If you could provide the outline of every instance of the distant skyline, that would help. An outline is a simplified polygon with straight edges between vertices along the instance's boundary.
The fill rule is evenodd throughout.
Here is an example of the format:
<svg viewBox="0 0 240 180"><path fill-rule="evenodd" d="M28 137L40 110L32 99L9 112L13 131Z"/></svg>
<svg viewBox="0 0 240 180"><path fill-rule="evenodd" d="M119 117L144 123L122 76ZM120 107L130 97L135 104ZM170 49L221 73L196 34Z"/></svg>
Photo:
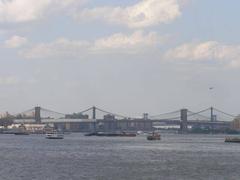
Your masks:
<svg viewBox="0 0 240 180"><path fill-rule="evenodd" d="M43 0L39 1L29 0L0 0L0 112L7 111L17 113L37 105L65 113L77 112L93 105L101 107L110 111L130 116L140 116L145 112L153 114L186 108L196 111L212 106L233 114L240 114L240 86L239 82L240 72L240 39L239 35L240 25L238 21L240 1L210 0L107 0Z"/></svg>

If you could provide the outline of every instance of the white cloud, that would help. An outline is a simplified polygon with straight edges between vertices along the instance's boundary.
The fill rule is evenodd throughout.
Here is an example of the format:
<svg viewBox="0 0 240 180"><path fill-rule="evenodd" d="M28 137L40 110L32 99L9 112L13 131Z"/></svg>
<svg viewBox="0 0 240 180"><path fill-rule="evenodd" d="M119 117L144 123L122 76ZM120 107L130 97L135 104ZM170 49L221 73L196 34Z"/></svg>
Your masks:
<svg viewBox="0 0 240 180"><path fill-rule="evenodd" d="M4 42L5 47L10 48L17 48L22 46L26 44L27 43L27 39L24 37L18 36L14 35L16 36L13 36L9 39Z"/></svg>
<svg viewBox="0 0 240 180"><path fill-rule="evenodd" d="M122 24L127 26L131 28L139 28L151 26L163 23L168 23L174 20L181 15L180 8L180 2L184 0L177 1L179 0L143 0L138 3L134 5L126 7L98 7L91 9L85 9L82 11L75 14L75 17L80 20L97 19L95 20L101 19L106 21L110 23Z"/></svg>
<svg viewBox="0 0 240 180"><path fill-rule="evenodd" d="M99 39L95 41L92 49L96 50L94 51L114 52L119 51L117 52L134 53L139 52L139 50L143 50L144 48L156 46L155 45L164 39L159 38L156 32L151 32L147 34L145 34L141 31L137 31L130 35L128 35L121 33L115 34L111 36L104 38Z"/></svg>
<svg viewBox="0 0 240 180"><path fill-rule="evenodd" d="M165 56L168 59L173 59L177 60L177 59L181 60L190 61L214 61L218 63L223 64L230 67L240 67L240 45L229 45L225 44L215 41L206 41L208 42L196 43L187 43L168 51Z"/></svg>
<svg viewBox="0 0 240 180"><path fill-rule="evenodd" d="M51 1L49 0L34 1L32 0L1 0L0 3L0 21L5 22L3 21L10 22L22 22L34 20L42 16L44 11L47 7Z"/></svg>
<svg viewBox="0 0 240 180"><path fill-rule="evenodd" d="M52 9L61 9L69 6L74 4L83 2L83 0L0 0L0 22L26 22L36 20L43 17L47 12L47 10Z"/></svg>
<svg viewBox="0 0 240 180"><path fill-rule="evenodd" d="M89 55L99 54L118 53L142 53L155 46L156 44L161 42L162 38L159 38L157 34L153 32L145 34L141 31L137 31L132 34L128 35L120 33L112 35L108 37L98 39L92 42L88 41L76 40L70 40L65 38L57 39L56 41L49 43L44 43L36 45L30 49L26 49L21 53L27 58L56 58L56 57L60 58L73 57L77 58Z"/></svg>

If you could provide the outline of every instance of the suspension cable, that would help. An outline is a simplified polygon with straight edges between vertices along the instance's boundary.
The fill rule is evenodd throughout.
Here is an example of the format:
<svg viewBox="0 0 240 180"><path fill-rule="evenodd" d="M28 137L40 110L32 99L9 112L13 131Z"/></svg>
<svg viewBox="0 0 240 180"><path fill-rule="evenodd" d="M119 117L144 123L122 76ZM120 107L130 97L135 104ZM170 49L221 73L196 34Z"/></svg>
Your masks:
<svg viewBox="0 0 240 180"><path fill-rule="evenodd" d="M34 109L33 107L32 109L26 110L20 113L17 113L13 114L13 116L21 114L24 114L35 110Z"/></svg>
<svg viewBox="0 0 240 180"><path fill-rule="evenodd" d="M52 113L63 115L66 115L63 113L61 113L47 109L43 108L41 108L41 110L46 111Z"/></svg>
<svg viewBox="0 0 240 180"><path fill-rule="evenodd" d="M193 114L188 115L188 118L190 116L194 116L194 115L202 113L207 111L211 109L209 108L202 110L198 112L195 112L187 111ZM202 114L201 116L203 116Z"/></svg>
<svg viewBox="0 0 240 180"><path fill-rule="evenodd" d="M82 114L88 111L93 109L93 107L91 107L87 109L80 112L78 113Z"/></svg>
<svg viewBox="0 0 240 180"><path fill-rule="evenodd" d="M181 111L178 110L176 111L165 113L160 114L156 115L150 116L152 118L165 115L179 113Z"/></svg>
<svg viewBox="0 0 240 180"><path fill-rule="evenodd" d="M215 110L226 115L231 117L236 118L237 116L224 112L218 109L214 108L214 110Z"/></svg>

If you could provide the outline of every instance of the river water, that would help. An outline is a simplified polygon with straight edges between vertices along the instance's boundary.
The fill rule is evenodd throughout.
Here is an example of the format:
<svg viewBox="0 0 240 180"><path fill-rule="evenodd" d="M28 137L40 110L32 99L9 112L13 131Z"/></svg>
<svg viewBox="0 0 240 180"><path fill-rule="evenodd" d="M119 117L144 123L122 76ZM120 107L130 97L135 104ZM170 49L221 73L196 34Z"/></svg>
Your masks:
<svg viewBox="0 0 240 180"><path fill-rule="evenodd" d="M0 179L4 180L82 180L94 179L101 180L118 180L122 179L139 180L222 180L240 180L240 144L224 143L224 135L162 135L162 141L147 141L145 136L131 137L85 137L81 134L71 134L65 136L64 140L52 140L46 139L41 135L20 136L10 135L0 135Z"/></svg>

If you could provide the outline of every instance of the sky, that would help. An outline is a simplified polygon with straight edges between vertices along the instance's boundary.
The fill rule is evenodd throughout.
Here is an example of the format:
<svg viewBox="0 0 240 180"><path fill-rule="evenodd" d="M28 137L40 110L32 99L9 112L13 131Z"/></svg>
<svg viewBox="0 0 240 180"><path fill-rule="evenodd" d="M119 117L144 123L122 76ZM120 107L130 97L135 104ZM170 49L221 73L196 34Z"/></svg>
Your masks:
<svg viewBox="0 0 240 180"><path fill-rule="evenodd" d="M0 0L0 112L7 111L17 113L38 106L64 113L78 112L94 105L109 111L129 116L138 116L145 112L152 115L187 108L192 111L198 111L213 106L232 114L240 114L240 85L239 81L240 73L240 38L239 34L240 24L238 19L240 15L240 0L229 1L223 0L105 0L98 1L94 0Z"/></svg>

